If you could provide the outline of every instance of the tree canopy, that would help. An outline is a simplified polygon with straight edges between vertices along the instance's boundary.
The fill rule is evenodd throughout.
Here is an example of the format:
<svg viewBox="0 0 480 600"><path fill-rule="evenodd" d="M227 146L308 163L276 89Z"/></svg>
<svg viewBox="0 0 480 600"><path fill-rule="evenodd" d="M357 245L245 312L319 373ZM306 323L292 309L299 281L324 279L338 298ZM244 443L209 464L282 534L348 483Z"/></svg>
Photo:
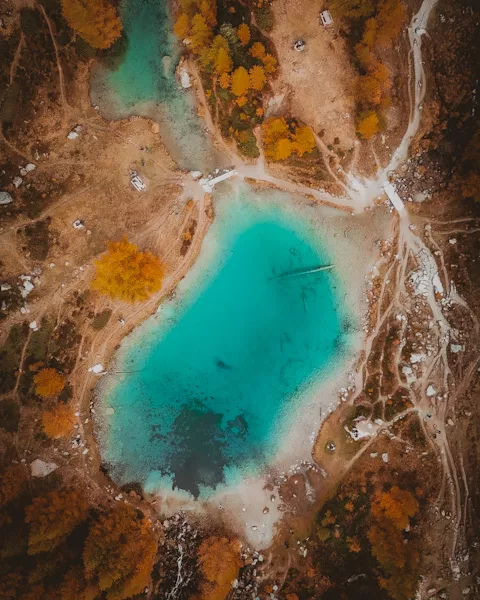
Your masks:
<svg viewBox="0 0 480 600"><path fill-rule="evenodd" d="M230 540L224 537L210 537L203 540L199 548L199 561L204 578L204 582L202 588L202 600L224 600L230 589L233 582L237 575L242 563L239 552L239 542L236 540Z"/></svg>
<svg viewBox="0 0 480 600"><path fill-rule="evenodd" d="M54 439L67 436L72 431L75 421L75 417L73 408L66 404L60 403L59 404L42 413L42 424L44 433L50 438Z"/></svg>
<svg viewBox="0 0 480 600"><path fill-rule="evenodd" d="M265 154L268 160L278 161L288 159L292 154L296 154L301 157L306 153L311 153L316 147L313 131L308 126L291 124L290 127L285 117L275 117L264 122L263 127L263 139Z"/></svg>
<svg viewBox="0 0 480 600"><path fill-rule="evenodd" d="M120 37L122 29L122 25L115 6L108 0L61 0L62 8L65 19L71 28L78 32L81 38L91 46L98 49L105 49L109 47Z"/></svg>
<svg viewBox="0 0 480 600"><path fill-rule="evenodd" d="M115 299L119 299L126 302L133 303L146 300L153 294L161 289L164 273L164 268L159 258L148 252L142 252L124 237L120 242L109 242L107 252L95 261L96 273L91 285L94 289Z"/></svg>
<svg viewBox="0 0 480 600"><path fill-rule="evenodd" d="M148 522L141 513L126 503L115 506L91 525L85 544L83 554L86 578L106 593L107 600L123 600L137 594L141 593L149 581L157 550L157 544Z"/></svg>
<svg viewBox="0 0 480 600"><path fill-rule="evenodd" d="M75 527L87 517L87 503L81 492L71 489L55 490L33 499L32 503L25 508L25 522L29 524L28 553L33 555L42 552L49 552L64 542Z"/></svg>
<svg viewBox="0 0 480 600"><path fill-rule="evenodd" d="M65 377L52 368L44 368L35 375L33 379L35 386L36 394L44 398L55 398L63 390L65 383Z"/></svg>

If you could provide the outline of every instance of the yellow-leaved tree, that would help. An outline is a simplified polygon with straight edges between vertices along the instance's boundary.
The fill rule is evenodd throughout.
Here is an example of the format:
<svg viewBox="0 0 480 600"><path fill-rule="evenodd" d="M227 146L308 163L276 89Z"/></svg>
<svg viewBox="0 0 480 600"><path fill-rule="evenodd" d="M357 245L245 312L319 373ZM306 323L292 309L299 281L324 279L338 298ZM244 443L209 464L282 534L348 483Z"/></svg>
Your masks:
<svg viewBox="0 0 480 600"><path fill-rule="evenodd" d="M229 73L232 69L232 60L228 52L225 48L221 47L218 51L215 61L215 69L216 73L220 75L224 73Z"/></svg>
<svg viewBox="0 0 480 600"><path fill-rule="evenodd" d="M121 35L122 25L116 9L113 3L108 0L61 0L63 14L69 26L76 31L84 41L94 48L103 49L110 47Z"/></svg>
<svg viewBox="0 0 480 600"><path fill-rule="evenodd" d="M70 406L60 403L42 414L42 425L44 433L51 439L55 439L61 437L65 437L72 431L75 421L74 411Z"/></svg>
<svg viewBox="0 0 480 600"><path fill-rule="evenodd" d="M314 150L316 146L315 139L313 132L311 128L307 126L298 126L293 135L293 139L294 149L297 154L301 156L306 153L310 153Z"/></svg>
<svg viewBox="0 0 480 600"><path fill-rule="evenodd" d="M199 54L208 47L211 42L213 36L212 29L208 25L203 14L196 13L192 19L191 24L191 46L193 51Z"/></svg>
<svg viewBox="0 0 480 600"><path fill-rule="evenodd" d="M91 284L92 288L114 299L119 299L126 302L133 303L147 300L151 295L160 290L164 274L164 268L159 258L148 252L142 252L124 237L121 241L109 243L107 252L95 261L96 271L95 276Z"/></svg>
<svg viewBox="0 0 480 600"><path fill-rule="evenodd" d="M35 393L43 398L55 398L63 390L65 383L65 377L52 368L45 368L38 372L34 377Z"/></svg>

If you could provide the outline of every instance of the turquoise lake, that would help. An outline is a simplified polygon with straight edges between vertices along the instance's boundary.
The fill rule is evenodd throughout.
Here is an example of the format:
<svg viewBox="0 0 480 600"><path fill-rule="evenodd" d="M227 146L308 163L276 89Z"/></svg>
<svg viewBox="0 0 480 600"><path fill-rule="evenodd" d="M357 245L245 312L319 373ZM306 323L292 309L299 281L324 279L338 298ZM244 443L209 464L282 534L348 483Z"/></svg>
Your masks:
<svg viewBox="0 0 480 600"><path fill-rule="evenodd" d="M279 275L331 263L311 222L284 210L265 193L261 203L249 200L250 188L244 187L241 193L221 200L218 215L205 241L214 240L216 250L203 252L181 289L178 298L163 305L158 313L131 334L120 351L114 369L120 374L112 376L101 403L115 410L101 436L103 458L117 483L138 481L148 489L157 489L169 481L172 486L203 496L220 484L231 484L243 475L255 474L268 464L282 442L276 434L300 406L302 396L321 375L326 376L344 347L342 312L338 305L338 284L329 272L275 279Z"/></svg>
<svg viewBox="0 0 480 600"><path fill-rule="evenodd" d="M122 344L98 391L98 416L96 430L104 465L117 483L139 482L148 492L174 487L204 499L219 486L237 484L242 478L255 475L272 463L307 394L336 368L348 344L346 307L334 271L277 279L278 275L316 267L333 262L322 242L322 231L303 209L292 207L292 197L272 190L257 191L235 180L230 188L223 183L214 195L215 219L205 239L197 262L176 290L176 298L163 303L156 314L134 330ZM121 57L110 71L102 66L104 112L112 98L122 109L121 114L151 114L149 105L156 105L162 138L180 167L202 169L205 164L220 165L195 111L193 97L180 89L173 75L179 51L172 35L167 3L160 0L125 0L121 5L125 37Z"/></svg>

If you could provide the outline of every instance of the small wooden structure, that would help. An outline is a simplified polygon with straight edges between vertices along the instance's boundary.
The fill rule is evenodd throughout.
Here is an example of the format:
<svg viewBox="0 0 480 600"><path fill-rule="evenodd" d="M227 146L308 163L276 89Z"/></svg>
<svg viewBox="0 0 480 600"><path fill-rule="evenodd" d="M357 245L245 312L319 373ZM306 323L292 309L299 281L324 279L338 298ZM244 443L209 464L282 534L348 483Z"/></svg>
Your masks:
<svg viewBox="0 0 480 600"><path fill-rule="evenodd" d="M324 27L326 27L332 24L333 24L333 19L331 13L327 10L325 10L320 13L320 19Z"/></svg>

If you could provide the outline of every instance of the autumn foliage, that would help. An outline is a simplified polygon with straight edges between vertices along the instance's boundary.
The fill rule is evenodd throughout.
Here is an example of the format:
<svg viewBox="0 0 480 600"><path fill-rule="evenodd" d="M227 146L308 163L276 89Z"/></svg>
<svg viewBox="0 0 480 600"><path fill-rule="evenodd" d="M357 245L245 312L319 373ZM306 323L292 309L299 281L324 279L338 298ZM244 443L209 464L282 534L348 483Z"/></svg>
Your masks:
<svg viewBox="0 0 480 600"><path fill-rule="evenodd" d="M201 596L202 600L224 600L232 586L232 583L237 576L242 563L239 553L239 542L236 540L230 540L227 538L215 537L211 537L203 540L199 548L199 562L204 578Z"/></svg>
<svg viewBox="0 0 480 600"><path fill-rule="evenodd" d="M410 518L414 517L418 510L418 503L416 499L410 492L395 486L388 492L377 493L372 500L371 511L374 521L368 531L368 538L371 544L373 554L386 576L380 578L380 585L387 590L395 600L406 600L414 596L418 578L417 570L418 554L412 543L406 542L403 533L410 523Z"/></svg>
<svg viewBox="0 0 480 600"><path fill-rule="evenodd" d="M96 272L91 287L112 298L131 303L147 300L151 295L160 290L164 274L164 269L160 259L149 252L142 252L125 238L120 241L109 243L107 252L95 262Z"/></svg>
<svg viewBox="0 0 480 600"><path fill-rule="evenodd" d="M29 524L28 553L33 555L38 553L51 551L65 541L74 528L87 517L87 503L81 492L74 490L55 490L45 495L34 498L32 502L25 510L25 522Z"/></svg>
<svg viewBox="0 0 480 600"><path fill-rule="evenodd" d="M6 467L0 474L0 508L6 505L17 498L21 491L25 480L24 470L22 466L13 464Z"/></svg>
<svg viewBox="0 0 480 600"><path fill-rule="evenodd" d="M70 406L60 403L42 414L42 425L44 433L50 438L54 439L67 436L72 431L75 421L74 411Z"/></svg>
<svg viewBox="0 0 480 600"><path fill-rule="evenodd" d="M269 119L263 123L263 139L265 155L269 160L276 161L284 160L295 154L301 157L306 153L311 153L316 147L314 135L312 131L309 127L296 125L293 123L288 123L284 117L278 117Z"/></svg>
<svg viewBox="0 0 480 600"><path fill-rule="evenodd" d="M71 28L78 32L81 38L91 46L98 49L104 49L109 47L120 37L122 29L122 25L115 6L108 0L61 0L62 8L65 19Z"/></svg>
<svg viewBox="0 0 480 600"><path fill-rule="evenodd" d="M34 377L35 390L37 394L43 398L55 398L63 390L65 383L65 377L52 368L45 368L38 372Z"/></svg>
<svg viewBox="0 0 480 600"><path fill-rule="evenodd" d="M90 528L85 544L83 556L87 580L97 585L106 595L107 600L122 600L141 593L149 581L157 549L157 543L148 522L139 511L126 504L120 504L99 518Z"/></svg>
<svg viewBox="0 0 480 600"><path fill-rule="evenodd" d="M382 63L378 55L378 49L390 47L401 32L405 20L406 10L402 0L332 0L332 9L336 15L350 22L352 28L356 31L361 31L360 40L354 45L355 61L359 70L359 76L356 87L356 96L359 108L359 113L357 121L357 133L364 139L370 139L378 132L381 119L381 115L390 104L391 75L386 65Z"/></svg>
<svg viewBox="0 0 480 600"><path fill-rule="evenodd" d="M223 135L234 138L241 153L254 159L259 156L254 127L262 123L264 114L263 103L263 95L268 88L269 79L275 75L277 68L277 60L271 51L267 51L268 39L264 38L251 19L251 10L245 5L230 8L230 14L235 14L235 25L228 21L221 23L217 22L217 9L215 0L181 0L174 31L198 60L202 70L202 82L205 87L205 94ZM270 10L270 0L254 0L253 7L256 15L267 15Z"/></svg>

